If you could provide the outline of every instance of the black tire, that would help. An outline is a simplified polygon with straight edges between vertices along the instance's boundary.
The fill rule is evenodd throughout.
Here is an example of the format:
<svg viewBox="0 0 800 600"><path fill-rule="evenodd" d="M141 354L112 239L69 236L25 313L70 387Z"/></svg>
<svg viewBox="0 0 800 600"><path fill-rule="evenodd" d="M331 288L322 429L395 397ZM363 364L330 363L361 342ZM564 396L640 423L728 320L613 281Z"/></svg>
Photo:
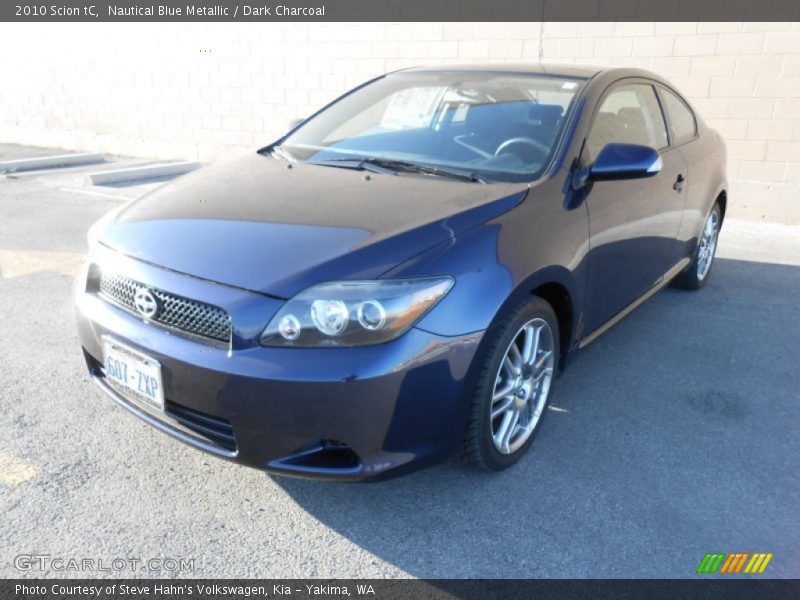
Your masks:
<svg viewBox="0 0 800 600"><path fill-rule="evenodd" d="M713 270L715 255L711 256L711 263L704 275L701 277L699 273L699 263L701 247L701 238L698 242L692 261L687 268L674 279L671 284L674 287L689 290L697 290L703 287L708 280ZM717 221L717 236L722 226L722 212L718 201L712 208L706 221L715 214ZM716 241L715 243L715 252L716 250Z"/></svg>
<svg viewBox="0 0 800 600"><path fill-rule="evenodd" d="M540 429L552 396L560 359L560 341L557 317L551 305L540 297L534 296L514 309L498 326L493 328L494 336L487 353L485 362L480 371L470 407L465 434L462 461L488 471L501 471L513 465L528 451ZM495 446L492 436L492 425L490 416L495 383L503 360L509 347L525 324L536 318L545 320L552 331L554 363L543 411L527 441L519 448L511 454L502 454Z"/></svg>

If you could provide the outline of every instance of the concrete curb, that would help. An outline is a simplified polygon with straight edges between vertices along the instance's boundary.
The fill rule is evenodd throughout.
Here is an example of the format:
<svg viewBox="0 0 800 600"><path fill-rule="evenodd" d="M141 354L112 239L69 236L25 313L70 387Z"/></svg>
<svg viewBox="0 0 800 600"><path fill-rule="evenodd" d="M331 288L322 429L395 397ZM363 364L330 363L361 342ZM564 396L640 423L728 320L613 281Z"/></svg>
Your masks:
<svg viewBox="0 0 800 600"><path fill-rule="evenodd" d="M175 163L166 163L99 172L87 175L86 179L86 183L90 185L104 185L159 178L160 177L175 176L187 173L200 167L202 163L196 162L177 162Z"/></svg>
<svg viewBox="0 0 800 600"><path fill-rule="evenodd" d="M99 163L105 160L102 153L74 153L76 154L55 155L5 161L0 161L0 172L7 173L72 166Z"/></svg>

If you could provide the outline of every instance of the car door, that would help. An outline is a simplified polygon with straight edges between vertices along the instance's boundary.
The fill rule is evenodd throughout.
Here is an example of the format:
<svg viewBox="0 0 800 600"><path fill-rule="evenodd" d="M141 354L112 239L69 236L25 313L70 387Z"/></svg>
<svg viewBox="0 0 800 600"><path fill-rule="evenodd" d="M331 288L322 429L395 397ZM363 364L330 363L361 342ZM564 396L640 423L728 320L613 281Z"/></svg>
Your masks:
<svg viewBox="0 0 800 600"><path fill-rule="evenodd" d="M649 146L659 150L664 165L658 174L645 178L593 182L586 197L590 222L590 249L585 332L589 334L647 291L678 261L681 253L677 239L684 208L685 162L680 152L669 147L665 120L652 81L625 79L611 86L599 101L580 161L588 167L607 143L627 143Z"/></svg>
<svg viewBox="0 0 800 600"><path fill-rule="evenodd" d="M698 134L697 119L693 111L683 98L673 90L663 86L658 86L659 97L667 119L670 142L670 146L679 150L687 165L685 199L685 211L679 237L690 246L688 253L693 252L696 236L702 229L708 216L709 201L717 191L715 178L710 177L718 163L718 157L710 149L708 144L698 143Z"/></svg>

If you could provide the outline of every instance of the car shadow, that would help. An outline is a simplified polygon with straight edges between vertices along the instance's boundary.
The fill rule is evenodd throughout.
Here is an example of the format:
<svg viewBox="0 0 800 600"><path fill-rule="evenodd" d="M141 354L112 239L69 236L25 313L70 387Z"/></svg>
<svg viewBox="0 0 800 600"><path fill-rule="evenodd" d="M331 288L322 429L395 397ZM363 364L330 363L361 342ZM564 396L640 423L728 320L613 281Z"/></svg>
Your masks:
<svg viewBox="0 0 800 600"><path fill-rule="evenodd" d="M718 258L708 285L698 293L668 289L653 298L579 354L556 385L553 403L532 451L516 467L501 473L487 473L457 464L444 464L403 478L371 484L335 484L274 477L275 481L294 501L321 522L378 558L413 576L430 578L605 577L691 577L705 551L758 547L776 553L800 538L791 491L796 487L796 457L800 455L796 329L798 323L795 299L800 297L800 267ZM772 576L781 576L781 565L777 560Z"/></svg>

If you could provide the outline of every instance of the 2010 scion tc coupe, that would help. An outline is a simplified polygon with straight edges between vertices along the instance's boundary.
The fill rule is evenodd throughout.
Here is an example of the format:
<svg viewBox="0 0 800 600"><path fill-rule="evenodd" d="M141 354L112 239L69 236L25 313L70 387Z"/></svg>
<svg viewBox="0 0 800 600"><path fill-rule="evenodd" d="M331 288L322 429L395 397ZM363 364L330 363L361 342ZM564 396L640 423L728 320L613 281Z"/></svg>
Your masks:
<svg viewBox="0 0 800 600"><path fill-rule="evenodd" d="M247 156L190 174L104 217L89 231L90 257L74 288L79 334L91 376L117 403L162 431L210 453L273 472L306 477L359 480L399 474L454 454L491 471L510 467L529 449L548 407L555 379L572 355L669 282L694 290L708 280L726 207L725 148L720 138L666 80L643 70L505 65L407 70L383 76L354 89L299 124L277 142Z"/></svg>

